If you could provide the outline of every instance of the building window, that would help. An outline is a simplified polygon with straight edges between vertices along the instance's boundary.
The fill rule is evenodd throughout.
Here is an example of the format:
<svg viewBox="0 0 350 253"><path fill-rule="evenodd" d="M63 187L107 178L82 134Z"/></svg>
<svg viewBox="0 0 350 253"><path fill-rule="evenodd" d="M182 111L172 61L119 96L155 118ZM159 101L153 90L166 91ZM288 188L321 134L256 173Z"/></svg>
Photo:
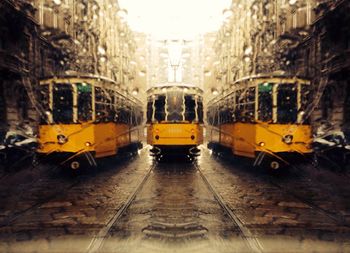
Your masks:
<svg viewBox="0 0 350 253"><path fill-rule="evenodd" d="M4 93L3 83L1 81L0 83L0 122L5 122L6 118L6 107Z"/></svg>
<svg viewBox="0 0 350 253"><path fill-rule="evenodd" d="M322 119L328 120L329 119L330 119L333 109L333 103L332 99L333 95L333 91L332 87L329 86L325 88L322 98L322 106L321 104L322 110Z"/></svg>
<svg viewBox="0 0 350 253"><path fill-rule="evenodd" d="M18 113L21 120L23 121L28 119L28 102L29 100L25 89L23 87L19 92L19 96L17 102Z"/></svg>

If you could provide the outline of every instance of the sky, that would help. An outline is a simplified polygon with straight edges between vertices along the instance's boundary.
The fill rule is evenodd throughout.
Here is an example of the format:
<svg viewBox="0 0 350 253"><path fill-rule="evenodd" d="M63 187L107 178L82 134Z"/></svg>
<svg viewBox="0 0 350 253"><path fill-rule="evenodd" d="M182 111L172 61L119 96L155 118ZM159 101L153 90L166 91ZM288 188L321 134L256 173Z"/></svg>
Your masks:
<svg viewBox="0 0 350 253"><path fill-rule="evenodd" d="M127 19L130 26L133 30L149 33L161 38L172 39L186 38L201 33L217 30L222 22L223 18L222 11L230 6L231 0L119 0L120 7L128 10L128 15Z"/></svg>

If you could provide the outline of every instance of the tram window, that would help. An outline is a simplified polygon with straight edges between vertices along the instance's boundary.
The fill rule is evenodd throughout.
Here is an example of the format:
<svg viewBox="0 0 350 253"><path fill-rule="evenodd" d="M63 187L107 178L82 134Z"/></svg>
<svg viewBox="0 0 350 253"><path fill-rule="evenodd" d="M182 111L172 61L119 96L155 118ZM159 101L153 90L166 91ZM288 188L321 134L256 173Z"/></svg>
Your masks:
<svg viewBox="0 0 350 253"><path fill-rule="evenodd" d="M296 85L292 84L279 84L278 86L277 93L277 123L285 124L288 123L296 123L297 119L297 90Z"/></svg>
<svg viewBox="0 0 350 253"><path fill-rule="evenodd" d="M49 99L49 85L47 84L40 86L40 99L42 108L41 119L41 124L45 124L49 123L48 115L51 113Z"/></svg>
<svg viewBox="0 0 350 253"><path fill-rule="evenodd" d="M306 85L302 84L300 94L301 92L301 101L300 108L298 113L302 115L302 122L299 123L308 124L311 122L309 122L310 120L308 116L309 106L312 106L311 99L311 90L310 85Z"/></svg>
<svg viewBox="0 0 350 253"><path fill-rule="evenodd" d="M224 124L225 122L225 114L224 109L225 108L221 107L219 109L219 124Z"/></svg>
<svg viewBox="0 0 350 253"><path fill-rule="evenodd" d="M95 108L96 118L96 122L106 122L113 119L110 118L109 112L111 111L112 104L111 106L111 97L107 90L105 90L99 87L95 87Z"/></svg>
<svg viewBox="0 0 350 253"><path fill-rule="evenodd" d="M140 109L137 110L136 119L136 125L138 125L142 124L143 118L143 111Z"/></svg>
<svg viewBox="0 0 350 253"><path fill-rule="evenodd" d="M85 122L91 120L92 120L92 89L91 84L83 83L78 83L76 84L78 95L78 121L81 122Z"/></svg>
<svg viewBox="0 0 350 253"><path fill-rule="evenodd" d="M260 121L267 122L272 121L273 100L272 95L273 87L273 83L263 83L258 85L258 98L259 102L258 107L258 118Z"/></svg>
<svg viewBox="0 0 350 253"><path fill-rule="evenodd" d="M123 100L123 98L117 93L116 92L114 99L114 107L113 105L114 116L113 121L117 123L123 122L122 121L120 113L121 109L125 106Z"/></svg>
<svg viewBox="0 0 350 253"><path fill-rule="evenodd" d="M165 120L165 99L166 99L165 95L161 95L157 97L155 101L155 120L159 122Z"/></svg>
<svg viewBox="0 0 350 253"><path fill-rule="evenodd" d="M212 112L211 113L212 109L210 108L208 108L206 113L207 121L209 125L213 125Z"/></svg>
<svg viewBox="0 0 350 253"><path fill-rule="evenodd" d="M214 125L214 119L213 110L212 108L208 108L207 115L208 124L210 125Z"/></svg>
<svg viewBox="0 0 350 253"><path fill-rule="evenodd" d="M120 123L127 124L131 122L131 118L130 120L131 114L131 107L127 100L126 101L123 97L121 100L120 98L120 104L118 104L117 113L116 111L117 117L117 122Z"/></svg>
<svg viewBox="0 0 350 253"><path fill-rule="evenodd" d="M235 100L234 94L232 94L228 97L227 101L228 111L228 121L229 123L233 123L235 121L235 117L234 112L235 112L234 103L235 105L234 98Z"/></svg>
<svg viewBox="0 0 350 253"><path fill-rule="evenodd" d="M229 114L229 109L226 107L224 107L220 109L220 123L222 124L229 123L230 113Z"/></svg>
<svg viewBox="0 0 350 253"><path fill-rule="evenodd" d="M242 96L242 90L240 90L236 92L236 102L235 115L235 119L238 121L240 121L244 118L242 117L244 106L244 96Z"/></svg>
<svg viewBox="0 0 350 253"><path fill-rule="evenodd" d="M168 113L167 120L170 121L174 122L179 121L183 121L184 119L184 112L183 103L184 105L183 96L183 92L181 91L168 91L167 96L167 106L166 108ZM191 118L191 113L193 113L194 113L194 107L193 105L193 109L189 108L189 118ZM194 118L194 114L193 114L193 118Z"/></svg>
<svg viewBox="0 0 350 253"><path fill-rule="evenodd" d="M199 100L197 103L198 105L197 111L198 115L198 119L199 123L203 123L203 102Z"/></svg>
<svg viewBox="0 0 350 253"><path fill-rule="evenodd" d="M219 124L219 113L217 107L215 107L213 111L213 125L216 126Z"/></svg>
<svg viewBox="0 0 350 253"><path fill-rule="evenodd" d="M153 101L151 100L149 100L147 104L147 123L151 123L152 122L153 110Z"/></svg>
<svg viewBox="0 0 350 253"><path fill-rule="evenodd" d="M115 110L113 105L115 104L115 100L114 91L112 90L107 90L107 99L106 97L107 105L107 120L105 121L112 122L114 120L115 116Z"/></svg>
<svg viewBox="0 0 350 253"><path fill-rule="evenodd" d="M71 84L54 84L53 91L53 119L55 123L61 123L66 124L73 123L73 89Z"/></svg>
<svg viewBox="0 0 350 253"><path fill-rule="evenodd" d="M186 95L185 98L185 120L191 122L195 119L195 111L196 103L194 97L189 95Z"/></svg>
<svg viewBox="0 0 350 253"><path fill-rule="evenodd" d="M246 121L247 121L251 122L255 120L255 89L253 86L246 91L246 97L245 110L245 114L244 116Z"/></svg>

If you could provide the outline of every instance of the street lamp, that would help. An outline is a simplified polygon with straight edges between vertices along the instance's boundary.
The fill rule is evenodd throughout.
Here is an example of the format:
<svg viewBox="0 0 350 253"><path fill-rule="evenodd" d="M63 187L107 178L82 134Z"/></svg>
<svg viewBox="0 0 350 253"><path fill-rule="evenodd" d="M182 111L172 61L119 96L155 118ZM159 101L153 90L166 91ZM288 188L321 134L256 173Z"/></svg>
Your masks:
<svg viewBox="0 0 350 253"><path fill-rule="evenodd" d="M180 44L179 43L175 43L168 46L169 63L172 69L173 69L174 81L175 83L177 80L177 70L181 64L182 52L182 48Z"/></svg>

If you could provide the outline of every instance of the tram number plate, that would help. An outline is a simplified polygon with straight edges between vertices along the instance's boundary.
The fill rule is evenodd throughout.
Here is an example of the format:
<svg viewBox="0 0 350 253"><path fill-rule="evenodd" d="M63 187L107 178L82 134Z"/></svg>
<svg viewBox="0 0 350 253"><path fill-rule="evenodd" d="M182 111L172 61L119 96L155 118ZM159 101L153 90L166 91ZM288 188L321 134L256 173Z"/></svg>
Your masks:
<svg viewBox="0 0 350 253"><path fill-rule="evenodd" d="M182 129L180 128L169 128L168 131L169 134L172 135L178 135L182 133Z"/></svg>

